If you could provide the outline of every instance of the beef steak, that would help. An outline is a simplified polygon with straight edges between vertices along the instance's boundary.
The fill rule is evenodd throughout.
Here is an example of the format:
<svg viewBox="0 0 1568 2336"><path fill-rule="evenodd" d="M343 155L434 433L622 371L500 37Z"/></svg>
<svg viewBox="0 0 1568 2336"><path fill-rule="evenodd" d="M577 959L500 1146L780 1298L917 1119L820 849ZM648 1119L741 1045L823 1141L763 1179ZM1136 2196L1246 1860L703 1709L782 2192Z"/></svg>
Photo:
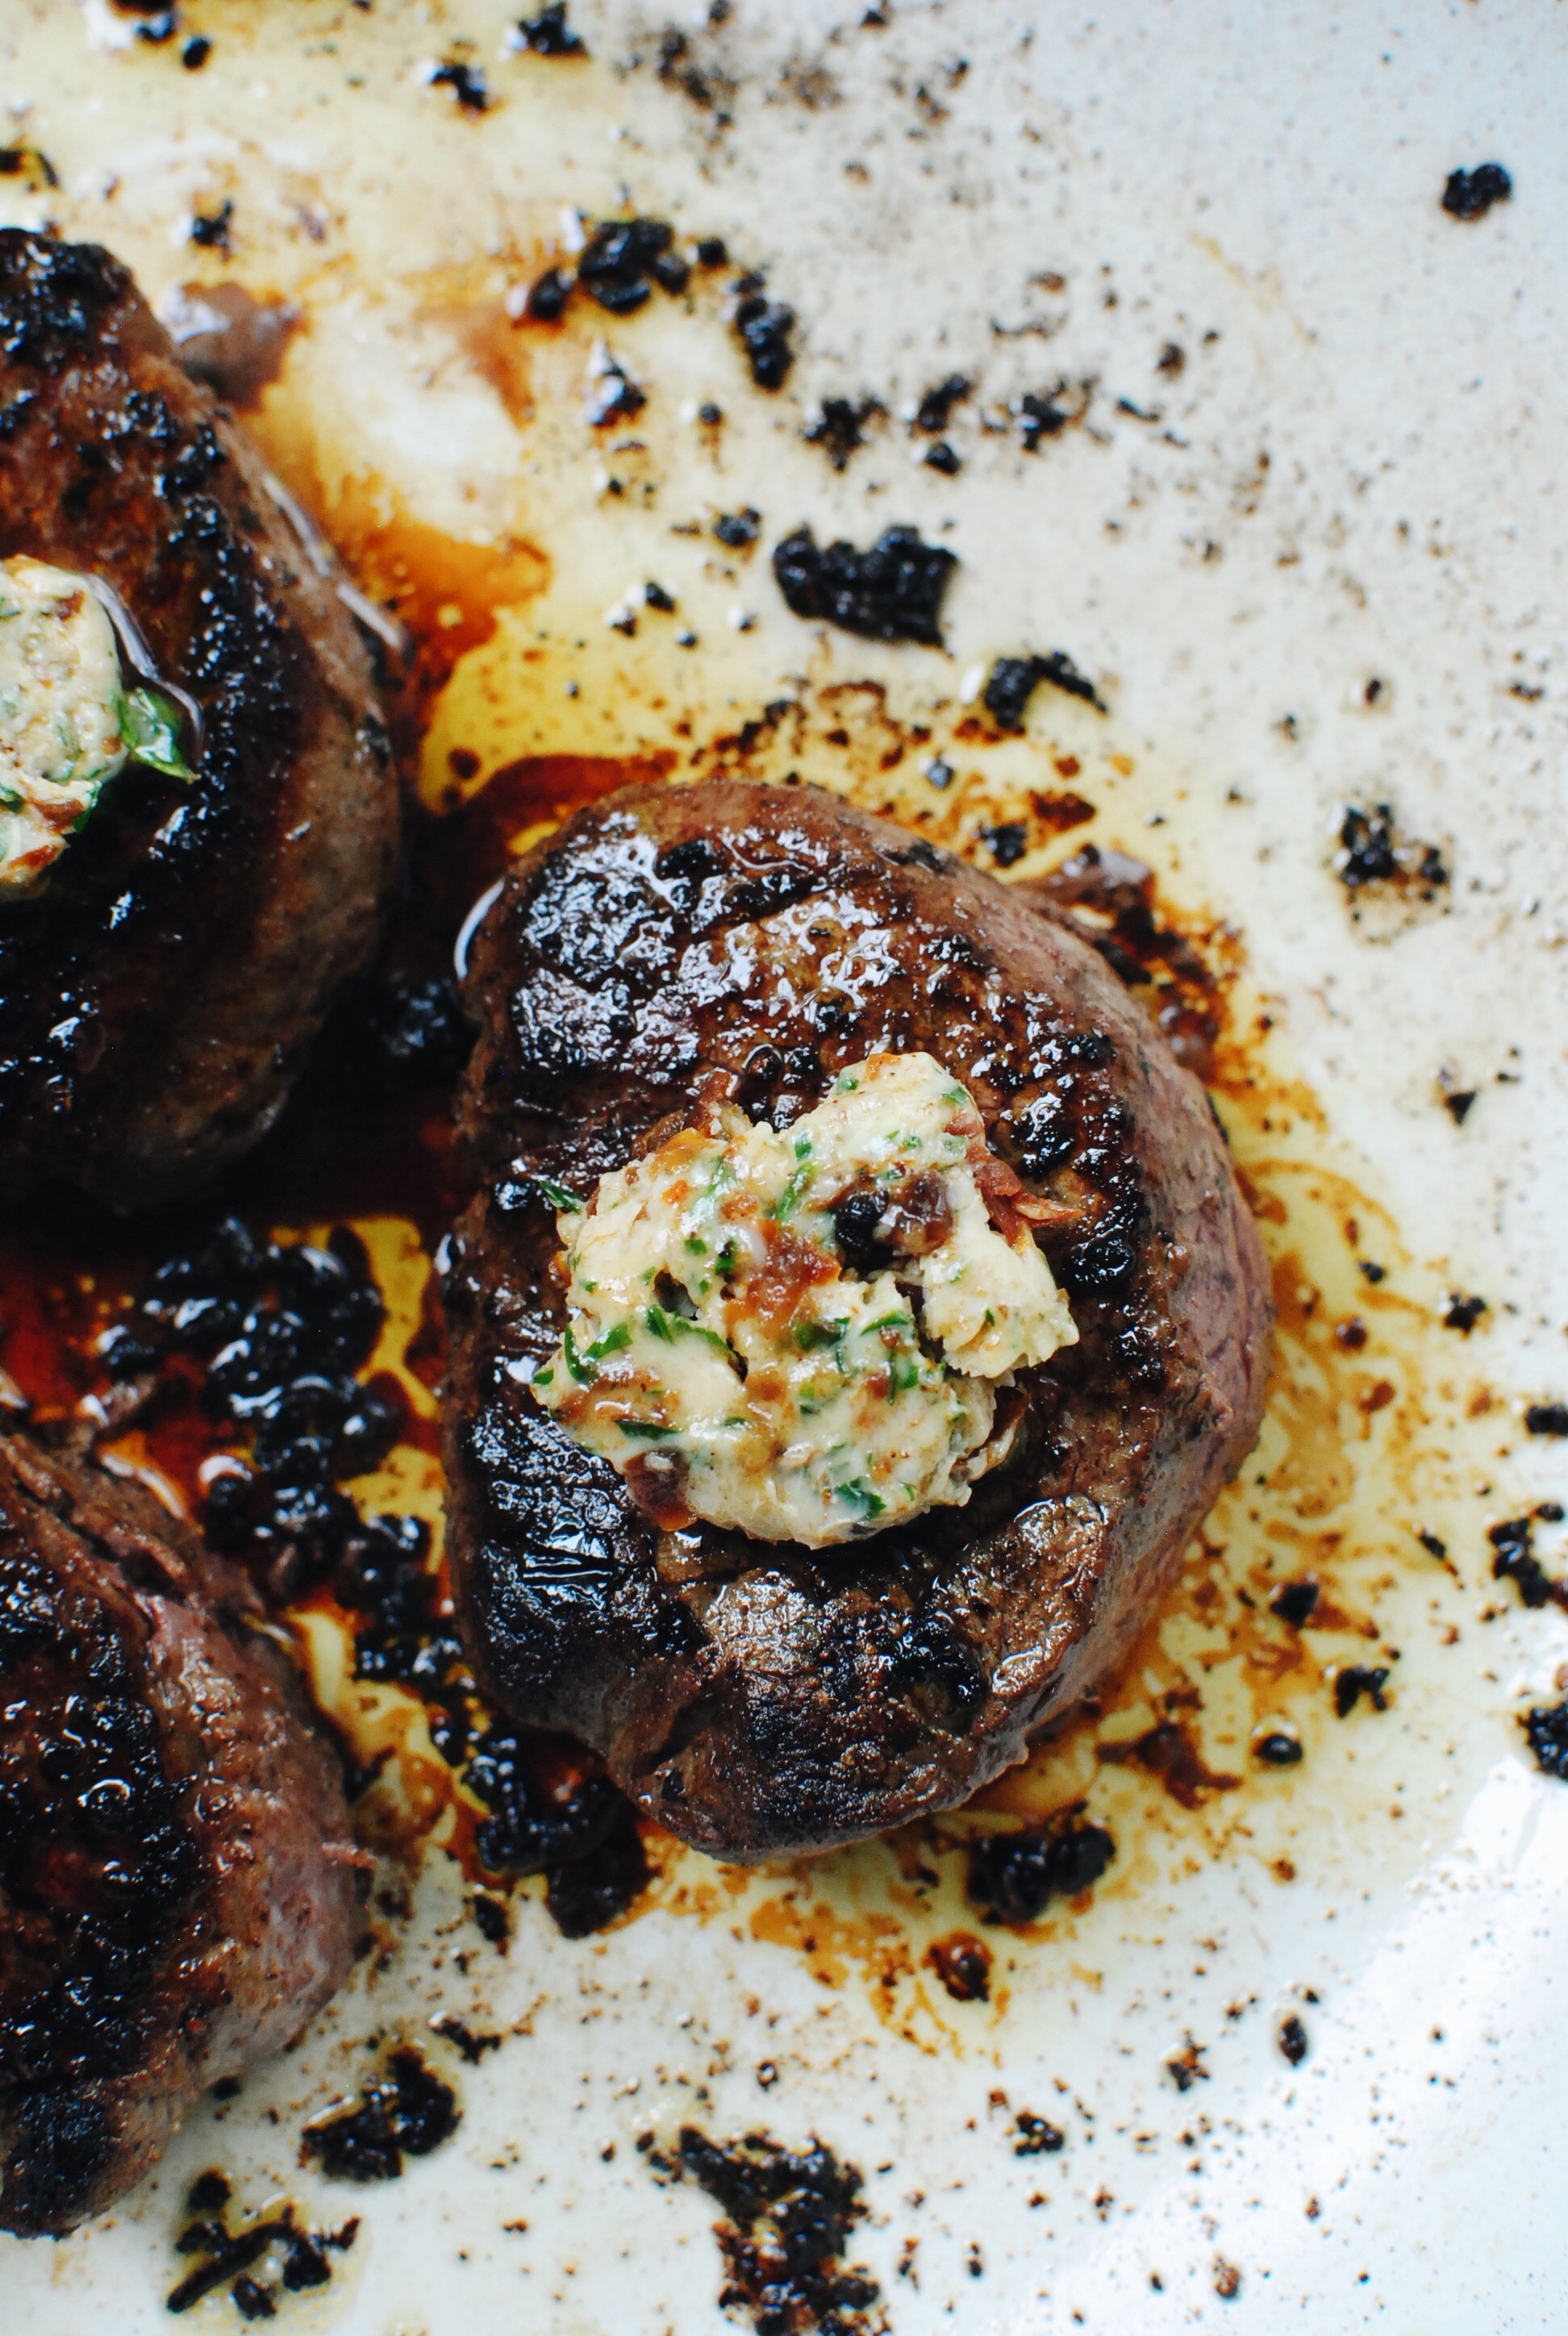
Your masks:
<svg viewBox="0 0 1568 2336"><path fill-rule="evenodd" d="M258 457L209 389L190 379L125 270L106 250L0 229L0 559L23 554L112 588L163 676L198 702L205 736L193 787L131 764L113 781L37 897L0 904L0 1192L64 1180L121 1207L155 1201L199 1183L252 1144L273 1119L332 998L371 959L395 871L400 791L365 650L318 547L305 544L272 492Z"/></svg>
<svg viewBox="0 0 1568 2336"><path fill-rule="evenodd" d="M22 1437L0 1437L0 2230L59 2234L107 2205L148 2170L202 2089L287 2044L347 1974L362 1928L365 1857L353 1844L336 1756L307 1725L298 1679L261 1621L248 1583L139 1488Z"/></svg>
<svg viewBox="0 0 1568 2336"><path fill-rule="evenodd" d="M1074 1704L1106 1672L1175 1572L1184 1543L1256 1436L1271 1342L1262 1253L1207 1098L1091 948L1057 920L924 842L816 790L716 781L687 788L630 789L586 811L516 867L473 941L466 997L481 1033L460 1108L482 1187L454 1235L447 1293L453 1347L446 1417L450 1547L462 1622L487 1691L518 1719L570 1729L602 1752L618 1783L669 1827L713 1854L739 1860L855 1838L960 1801L1023 1755L1030 1732ZM1081 1338L1027 1377L1027 1412L1011 1459L981 1482L969 1504L833 1551L765 1544L701 1524L662 1534L632 1503L614 1469L574 1446L527 1388L530 1369L560 1337L554 1218L539 1177L583 1191L642 1148L656 1125L719 1094L782 1127L821 1100L839 1069L877 1049L929 1049L971 1090L992 1146L1036 1193L1058 1203L1040 1234Z"/></svg>

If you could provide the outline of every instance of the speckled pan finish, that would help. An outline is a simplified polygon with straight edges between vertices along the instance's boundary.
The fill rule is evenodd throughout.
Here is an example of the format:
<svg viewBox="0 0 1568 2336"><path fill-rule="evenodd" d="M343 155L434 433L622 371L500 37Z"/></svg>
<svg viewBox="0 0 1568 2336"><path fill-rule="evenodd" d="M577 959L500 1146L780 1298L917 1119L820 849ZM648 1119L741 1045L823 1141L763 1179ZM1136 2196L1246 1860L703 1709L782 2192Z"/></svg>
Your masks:
<svg viewBox="0 0 1568 2336"><path fill-rule="evenodd" d="M1269 9L1204 0L1064 15L992 0L881 9L735 0L722 25L573 0L587 63L507 54L501 5L191 5L172 44L141 44L106 0L0 0L0 85L12 138L50 157L0 177L0 216L109 241L149 291L229 277L295 299L306 318L252 427L365 574L402 525L478 549L498 621L462 636L424 748L433 797L466 748L484 773L523 755L687 754L787 697L803 709L766 775L792 762L987 858L979 832L1070 776L1097 823L1033 846L1010 874L1037 875L1087 836L1140 855L1193 920L1234 928L1248 1062L1220 1099L1280 1264L1283 1375L1255 1457L1101 1724L1101 1742L1129 1744L1184 1679L1212 1770L1242 1779L1184 1807L1081 1734L1042 1754L971 1825L1085 1796L1119 1844L1094 1900L1024 1932L986 1932L962 1897L957 1852L906 1840L742 1876L668 1851L650 1903L599 1938L565 1941L526 1884L504 1958L479 1937L453 1861L429 1849L413 1907L295 2051L189 2122L162 2169L111 2215L61 2244L0 2242L5 2324L42 2336L162 2329L185 2184L220 2163L248 2212L287 2196L315 2227L364 2219L329 2287L279 2301L279 2336L715 2335L726 2326L712 2201L648 2167L682 2125L824 2141L863 2171L869 2214L851 2239L894 2331L1534 2331L1568 2317L1559 2141L1568 2059L1559 1944L1568 1918L1568 1789L1538 1773L1516 1721L1568 1659L1568 1621L1492 1579L1486 1526L1568 1492L1568 1445L1524 1433L1524 1405L1567 1396L1564 684L1561 378L1568 297L1563 28L1538 5ZM612 211L624 197L689 236L717 234L799 314L797 365L776 397L752 387L714 289L530 338L500 330L505 295L547 261L566 206ZM944 651L862 644L788 614L765 551L799 521L861 541L902 520L958 552ZM365 2039L418 2034L462 2097L456 2136L388 2186L352 2190L297 2164L300 2127L366 2072ZM1344 803L1387 804L1452 872L1428 904L1351 900L1331 867ZM959 736L977 676L996 655L1064 649L1096 681L1109 713L1042 691L1026 739L992 749ZM1306 1660L1236 1595L1271 1564L1331 1576L1347 1631ZM635 428L592 432L582 415L595 333L648 394ZM956 476L926 467L903 411L952 372L977 384L951 423ZM814 400L840 394L885 406L841 473L800 436ZM986 1936L990 2001L951 2001L923 1955L957 1929ZM1390 1708L1337 1718L1320 1668L1378 1644ZM1513 173L1513 200L1464 223L1438 207L1448 172L1490 159ZM1272 1704L1301 1728L1302 1766L1262 1773L1247 1731ZM878 742L920 726L960 775L935 794L915 754L881 773ZM446 2011L502 2041L472 2068L425 2025ZM679 603L627 635L607 621L651 577ZM466 111L427 68L453 58L482 73L494 102ZM757 553L725 553L711 517L748 505L764 513ZM1059 2154L1018 2155L1020 2111L1065 2132ZM436 1504L413 1463L367 1501ZM375 1235L415 1294L425 1269L393 1224ZM184 239L227 197L229 257ZM1069 417L1025 452L1026 394ZM1473 1333L1443 1328L1451 1290L1488 1299ZM190 2324L241 2325L221 2292ZM1536 1553L1561 1571L1561 1532L1542 1522Z"/></svg>

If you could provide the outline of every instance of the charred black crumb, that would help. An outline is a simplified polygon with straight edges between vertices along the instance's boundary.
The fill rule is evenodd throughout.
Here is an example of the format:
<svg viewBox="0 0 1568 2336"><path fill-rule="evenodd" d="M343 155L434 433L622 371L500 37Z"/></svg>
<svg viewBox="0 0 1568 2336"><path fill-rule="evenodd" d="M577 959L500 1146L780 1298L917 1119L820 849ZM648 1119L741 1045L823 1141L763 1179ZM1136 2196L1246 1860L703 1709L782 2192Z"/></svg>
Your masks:
<svg viewBox="0 0 1568 2336"><path fill-rule="evenodd" d="M300 2231L288 2241L281 2276L283 2286L291 2292L306 2291L328 2283L333 2275L324 2247L332 2241L323 2242Z"/></svg>
<svg viewBox="0 0 1568 2336"><path fill-rule="evenodd" d="M151 45L161 45L171 38L178 27L178 11L171 7L151 7L134 11L140 18L134 29L137 41Z"/></svg>
<svg viewBox="0 0 1568 2336"><path fill-rule="evenodd" d="M278 2290L250 2277L249 2268L273 2247L282 2251L281 2286L291 2293L327 2285L333 2274L327 2251L343 2252L352 2245L359 2226L356 2219L336 2232L309 2233L297 2226L293 2206L287 2206L260 2224L232 2231L222 2219L195 2224L181 2234L175 2243L178 2253L200 2255L205 2259L179 2283L167 2299L167 2309L178 2315L227 2282L235 2282L231 2292L245 2319L274 2317ZM229 2185L220 2174L200 2176L188 2195L190 2203L219 2209L229 2202Z"/></svg>
<svg viewBox="0 0 1568 2336"><path fill-rule="evenodd" d="M1271 1611L1292 1628L1300 1629L1310 1620L1320 1601L1320 1585L1314 1577L1307 1576L1283 1582L1276 1585L1269 1594L1268 1603Z"/></svg>
<svg viewBox="0 0 1568 2336"><path fill-rule="evenodd" d="M481 114L490 109L492 98L482 71L463 59L448 59L439 63L428 75L429 86L450 88L461 111Z"/></svg>
<svg viewBox="0 0 1568 2336"><path fill-rule="evenodd" d="M188 233L190 241L202 248L216 249L229 257L231 250L230 234L235 208L232 200L225 199L215 212L206 214L198 212L191 219Z"/></svg>
<svg viewBox="0 0 1568 2336"><path fill-rule="evenodd" d="M1425 1528L1418 1528L1416 1533L1417 1540L1428 1554L1440 1561L1445 1560L1447 1554L1446 1544L1435 1533Z"/></svg>
<svg viewBox="0 0 1568 2336"><path fill-rule="evenodd" d="M575 1938L589 1936L607 1927L627 1912L647 1887L651 1876L645 1848L629 1804L623 1803L605 1837L587 1854L547 1869L546 1906L562 1936Z"/></svg>
<svg viewBox="0 0 1568 2336"><path fill-rule="evenodd" d="M1495 203L1511 200L1513 190L1510 173L1497 162L1487 161L1470 170L1458 167L1448 175L1440 200L1441 209L1451 217L1461 221L1471 221L1484 217Z"/></svg>
<svg viewBox="0 0 1568 2336"><path fill-rule="evenodd" d="M1374 1286L1381 1283L1387 1277L1387 1270L1382 1264L1370 1260L1358 1260L1358 1270L1368 1282ZM1475 1301L1465 1301L1468 1304Z"/></svg>
<svg viewBox="0 0 1568 2336"><path fill-rule="evenodd" d="M1339 1668L1333 1678L1334 1709L1340 1719L1348 1717L1365 1694L1377 1712L1388 1709L1388 1698L1383 1690L1390 1674L1389 1667L1352 1664Z"/></svg>
<svg viewBox="0 0 1568 2336"><path fill-rule="evenodd" d="M745 291L739 299L734 314L734 325L742 342L754 381L764 390L775 391L783 386L795 361L792 337L797 320L793 308L766 298L760 289Z"/></svg>
<svg viewBox="0 0 1568 2336"><path fill-rule="evenodd" d="M232 2186L227 2176L217 2169L208 2169L195 2178L187 2191L187 2205L190 2210L198 2214L210 2214L221 2209L229 2203L232 2194Z"/></svg>
<svg viewBox="0 0 1568 2336"><path fill-rule="evenodd" d="M727 266L729 259L728 248L723 238L716 237L706 237L698 239L696 248L696 263L706 269L715 269Z"/></svg>
<svg viewBox="0 0 1568 2336"><path fill-rule="evenodd" d="M510 44L523 52L548 58L585 57L589 54L583 40L569 26L567 0L551 0L534 17L518 21Z"/></svg>
<svg viewBox="0 0 1568 2336"><path fill-rule="evenodd" d="M748 507L732 514L720 514L714 522L713 532L717 540L730 549L745 549L755 543L760 531L761 514L754 509Z"/></svg>
<svg viewBox="0 0 1568 2336"><path fill-rule="evenodd" d="M531 319L544 323L556 323L565 312L575 283L575 277L557 267L551 267L541 274L529 287L524 312Z"/></svg>
<svg viewBox="0 0 1568 2336"><path fill-rule="evenodd" d="M984 1943L962 1932L934 1942L928 1949L924 1959L939 1977L948 1995L957 2002L989 2001L991 1956Z"/></svg>
<svg viewBox="0 0 1568 2336"><path fill-rule="evenodd" d="M189 38L184 44L181 53L181 63L187 71L200 70L205 65L211 53L212 43L207 36L197 34Z"/></svg>
<svg viewBox="0 0 1568 2336"><path fill-rule="evenodd" d="M971 395L973 384L969 377L955 374L922 393L910 425L916 433L939 438L945 433L956 408Z"/></svg>
<svg viewBox="0 0 1568 2336"><path fill-rule="evenodd" d="M1521 1719L1532 1751L1544 1774L1568 1783L1568 1699L1557 1706L1532 1708Z"/></svg>
<svg viewBox="0 0 1568 2336"><path fill-rule="evenodd" d="M1535 1518L1544 1523L1558 1523L1563 1522L1565 1513L1563 1504L1555 1500L1549 1500L1538 1504L1534 1512Z"/></svg>
<svg viewBox="0 0 1568 2336"><path fill-rule="evenodd" d="M1027 2110L1019 2110L1014 2119L1014 2155L1021 2156L1060 2153L1065 2146L1066 2136L1062 2130L1042 2117Z"/></svg>
<svg viewBox="0 0 1568 2336"><path fill-rule="evenodd" d="M230 2077L219 2079L210 2088L213 2099L222 2102L230 2101L239 2097L242 2089L239 2078Z"/></svg>
<svg viewBox="0 0 1568 2336"><path fill-rule="evenodd" d="M1010 867L1025 855L1028 846L1028 830L1025 822L1009 822L979 830L979 835L998 867Z"/></svg>
<svg viewBox="0 0 1568 2336"><path fill-rule="evenodd" d="M718 2297L722 2309L745 2309L761 2336L869 2336L872 2326L864 2316L878 2301L880 2289L861 2266L842 2266L849 2234L865 2215L862 2174L814 2138L803 2152L791 2152L758 2133L719 2145L689 2125L681 2129L673 2158L649 2150L649 2161L665 2178L694 2180L719 2204L726 2219L716 2229L729 2276Z"/></svg>
<svg viewBox="0 0 1568 2336"><path fill-rule="evenodd" d="M462 2117L453 2089L431 2070L413 2046L400 2046L388 2056L385 2075L365 2089L360 2107L305 2128L302 2137L303 2156L318 2160L325 2175L362 2182L396 2178L402 2173L404 2156L427 2156L450 2136Z"/></svg>
<svg viewBox="0 0 1568 2336"><path fill-rule="evenodd" d="M1448 1111L1456 1124L1462 1127L1477 1098L1475 1090L1448 1090L1443 1095L1444 1107Z"/></svg>
<svg viewBox="0 0 1568 2336"><path fill-rule="evenodd" d="M1019 425L1019 443L1025 453L1036 453L1043 442L1059 434L1071 424L1080 422L1088 409L1093 384L1072 384L1059 379L1050 390L1040 393L1026 393L1013 403Z"/></svg>
<svg viewBox="0 0 1568 2336"><path fill-rule="evenodd" d="M486 1941L504 1952L511 1941L510 1911L505 1902L482 1893L476 1893L471 1901L471 1910L475 1924Z"/></svg>
<svg viewBox="0 0 1568 2336"><path fill-rule="evenodd" d="M1298 2066L1308 2056L1309 2039L1304 2025L1298 2015L1290 2013L1281 2020L1276 2032L1276 2040L1280 2050L1290 2066Z"/></svg>
<svg viewBox="0 0 1568 2336"><path fill-rule="evenodd" d="M618 360L603 352L597 369L592 374L586 405L586 418L590 427L601 429L632 417L647 404L646 394L628 374Z"/></svg>
<svg viewBox="0 0 1568 2336"><path fill-rule="evenodd" d="M1518 1590L1522 1604L1532 1610L1540 1610L1553 1600L1555 1587L1534 1554L1532 1547L1533 1523L1527 1515L1499 1523L1489 1529L1488 1537L1494 1551L1492 1572L1495 1579L1511 1579Z"/></svg>
<svg viewBox="0 0 1568 2336"><path fill-rule="evenodd" d="M1036 1920L1052 1897L1075 1895L1096 1883L1115 1857L1115 1844L1108 1829L1097 1821L1078 1822L1075 1812L1060 1820L975 1841L969 1847L966 1884L969 1896L988 1922L1025 1923Z"/></svg>
<svg viewBox="0 0 1568 2336"><path fill-rule="evenodd" d="M1164 2067L1178 2093L1187 2093L1198 2081L1207 2081L1212 2074L1203 2063L1208 2048L1195 2042L1189 2031L1181 2049L1166 2057Z"/></svg>
<svg viewBox="0 0 1568 2336"><path fill-rule="evenodd" d="M1304 1749L1299 1733L1286 1722L1263 1726L1254 1733L1250 1745L1253 1757L1268 1767L1283 1767L1300 1765L1304 1757Z"/></svg>
<svg viewBox="0 0 1568 2336"><path fill-rule="evenodd" d="M1444 1326L1467 1336L1488 1309L1487 1301L1477 1296L1451 1293L1442 1319Z"/></svg>
<svg viewBox="0 0 1568 2336"><path fill-rule="evenodd" d="M231 2234L219 2225L216 2242L207 2260L190 2272L166 2297L166 2310L177 2316L188 2311L219 2286L248 2270L274 2244L286 2243L295 2235L291 2212Z"/></svg>
<svg viewBox="0 0 1568 2336"><path fill-rule="evenodd" d="M625 1912L647 1886L650 1872L630 1805L607 1777L579 1760L552 1779L547 1766L547 1747L539 1738L497 1725L481 1740L466 1773L468 1786L492 1812L477 1831L476 1846L481 1862L492 1872L516 1875L543 1872L547 1877L547 1907L564 1935L579 1938L603 1928Z"/></svg>
<svg viewBox="0 0 1568 2336"><path fill-rule="evenodd" d="M673 250L673 229L666 222L643 217L607 222L599 225L577 261L577 280L600 307L616 316L628 314L646 304L654 281L671 293L684 290L690 273L688 264Z"/></svg>
<svg viewBox="0 0 1568 2336"><path fill-rule="evenodd" d="M1568 1437L1568 1404L1557 1400L1527 1406L1524 1415L1524 1425L1528 1434L1544 1437Z"/></svg>
<svg viewBox="0 0 1568 2336"><path fill-rule="evenodd" d="M834 471L843 472L853 453L865 443L864 424L886 412L880 400L868 396L854 400L836 396L823 400L802 435L807 443L821 446Z"/></svg>
<svg viewBox="0 0 1568 2336"><path fill-rule="evenodd" d="M950 550L924 543L914 527L898 524L888 528L871 549L862 552L844 540L819 548L809 527L801 527L777 545L773 555L774 573L786 603L799 617L825 620L861 637L891 641L905 639L938 648L941 647L940 606L958 559Z"/></svg>
<svg viewBox="0 0 1568 2336"><path fill-rule="evenodd" d="M662 586L655 581L649 580L645 582L643 589L643 597L646 607L661 613L675 613L677 604L676 599Z"/></svg>
<svg viewBox="0 0 1568 2336"><path fill-rule="evenodd" d="M1035 654L997 659L989 671L981 701L999 728L1014 733L1022 729L1028 704L1037 686L1051 686L1105 712L1106 708L1092 680L1083 674L1066 653L1058 649L1045 656Z"/></svg>
<svg viewBox="0 0 1568 2336"><path fill-rule="evenodd" d="M1398 828L1391 804L1380 802L1366 807L1348 803L1342 810L1333 865L1336 875L1351 896L1375 886L1427 903L1449 885L1449 874L1437 847L1404 835Z"/></svg>
<svg viewBox="0 0 1568 2336"><path fill-rule="evenodd" d="M479 2065L485 2052L499 2049L503 2039L497 2033L476 2034L455 2014L446 2013L433 2020L431 2024L433 2032L442 2035L454 2045L470 2066Z"/></svg>
<svg viewBox="0 0 1568 2336"><path fill-rule="evenodd" d="M956 475L962 466L961 459L949 442L944 439L939 441L930 448L923 459L924 465L945 476Z"/></svg>

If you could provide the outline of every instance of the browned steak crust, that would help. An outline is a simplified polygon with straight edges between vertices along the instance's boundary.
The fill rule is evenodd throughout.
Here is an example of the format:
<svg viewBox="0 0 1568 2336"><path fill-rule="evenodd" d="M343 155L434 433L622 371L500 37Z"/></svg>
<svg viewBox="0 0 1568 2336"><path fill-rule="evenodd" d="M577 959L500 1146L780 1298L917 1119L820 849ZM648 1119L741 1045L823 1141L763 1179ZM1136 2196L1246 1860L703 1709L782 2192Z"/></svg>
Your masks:
<svg viewBox="0 0 1568 2336"><path fill-rule="evenodd" d="M459 1227L450 1278L449 1543L467 1640L490 1692L517 1718L572 1729L604 1752L618 1780L676 1832L736 1859L857 1837L959 1801L1022 1755L1028 1733L1093 1688L1168 1582L1188 1536L1252 1442L1261 1416L1271 1322L1261 1247L1206 1098L1090 948L995 881L819 791L721 783L628 791L585 812L518 867L476 939L467 996L481 1031L462 1112L485 1186ZM535 1176L588 1189L710 1081L778 1125L819 1102L840 1068L878 1047L930 1049L971 1088L997 1152L1065 1212L1045 1243L1082 1336L1029 1378L1027 1427L1016 1459L982 1483L970 1504L834 1552L765 1545L704 1526L662 1537L632 1505L612 1469L574 1447L507 1366L545 1353L560 1334L553 1223Z"/></svg>
<svg viewBox="0 0 1568 2336"><path fill-rule="evenodd" d="M399 824L398 785L361 642L330 579L320 575L269 493L257 456L209 389L189 379L124 268L103 249L0 230L0 556L24 554L108 582L129 609L161 673L200 703L206 733L199 784L190 789L132 765L118 777L35 900L0 905L0 1191L63 1179L125 1207L190 1188L252 1144L273 1118L333 996L369 962L394 876Z"/></svg>
<svg viewBox="0 0 1568 2336"><path fill-rule="evenodd" d="M60 2234L110 2204L151 2166L200 2091L287 2043L346 1976L362 1927L363 1855L354 1848L336 1757L306 1724L297 1678L260 1621L247 1584L140 1490L20 1438L0 1438L0 2230Z"/></svg>

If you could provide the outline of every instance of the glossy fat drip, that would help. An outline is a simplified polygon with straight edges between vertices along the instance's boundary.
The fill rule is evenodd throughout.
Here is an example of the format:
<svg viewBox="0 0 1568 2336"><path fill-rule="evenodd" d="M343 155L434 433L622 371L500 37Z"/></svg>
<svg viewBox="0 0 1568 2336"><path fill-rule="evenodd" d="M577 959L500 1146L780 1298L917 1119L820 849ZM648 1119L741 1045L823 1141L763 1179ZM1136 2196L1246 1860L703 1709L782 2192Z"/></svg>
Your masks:
<svg viewBox="0 0 1568 2336"><path fill-rule="evenodd" d="M996 1401L1018 1370L1045 1361L1078 1334L1029 1227L1030 1195L991 1153L971 1096L930 1055L875 1055L842 1072L828 1099L782 1134L726 1105L602 1181L588 1207L557 1190L570 1319L560 1348L532 1378L539 1398L579 1445L611 1462L643 1507L667 1525L698 1516L762 1539L826 1547L969 1499L972 1482L1008 1455L1013 1435Z"/></svg>
<svg viewBox="0 0 1568 2336"><path fill-rule="evenodd" d="M151 690L123 686L118 646L109 616L86 579L21 555L0 563L0 896L25 894L38 884L92 813L103 789L132 756L176 776L190 776L180 753L174 710Z"/></svg>

